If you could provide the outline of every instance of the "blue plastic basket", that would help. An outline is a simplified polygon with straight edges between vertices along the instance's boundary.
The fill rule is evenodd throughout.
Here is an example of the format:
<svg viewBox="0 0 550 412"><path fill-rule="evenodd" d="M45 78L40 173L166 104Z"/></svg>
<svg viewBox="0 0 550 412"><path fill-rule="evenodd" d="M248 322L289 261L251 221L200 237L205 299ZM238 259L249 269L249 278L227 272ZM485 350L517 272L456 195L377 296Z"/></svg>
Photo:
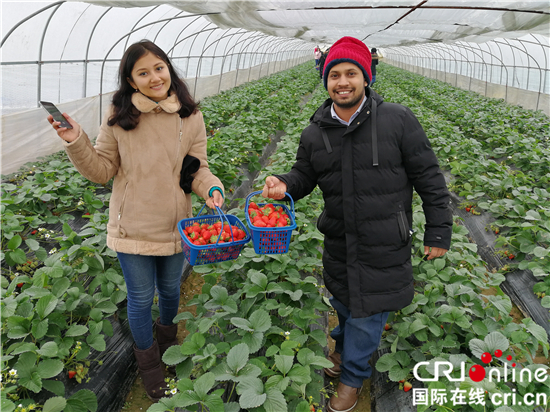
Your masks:
<svg viewBox="0 0 550 412"><path fill-rule="evenodd" d="M204 204L197 216L192 218L184 219L178 222L178 229L182 238L182 248L185 256L191 265L201 265L236 259L239 255L242 249L251 239L249 232L243 222L235 216L224 214L220 208L216 207L217 215L206 215L200 216L205 206ZM214 244L199 246L191 243L184 233L185 229L197 222L201 224L205 223L209 225L222 221L222 230L225 223L236 226L246 233L246 237L242 240L222 243L218 244L219 240ZM233 234L231 229L231 235L233 239Z"/></svg>
<svg viewBox="0 0 550 412"><path fill-rule="evenodd" d="M291 206L291 210L286 206L282 204L271 203L276 207L280 205L289 217L291 221L289 225L284 227L258 227L253 225L248 212L250 200L252 196L262 193L262 191L257 191L247 195L245 206L245 217L249 227L256 254L280 254L287 253L289 248L292 232L297 226L295 221L294 208L294 203L290 193L284 192L290 198ZM259 208L268 203L258 203Z"/></svg>

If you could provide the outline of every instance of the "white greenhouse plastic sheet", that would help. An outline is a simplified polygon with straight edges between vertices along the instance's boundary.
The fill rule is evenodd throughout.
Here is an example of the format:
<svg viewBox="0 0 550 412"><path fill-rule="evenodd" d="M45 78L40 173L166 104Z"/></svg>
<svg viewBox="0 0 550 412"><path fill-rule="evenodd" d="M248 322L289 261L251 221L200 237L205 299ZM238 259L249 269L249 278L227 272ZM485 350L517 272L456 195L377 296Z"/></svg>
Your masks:
<svg viewBox="0 0 550 412"><path fill-rule="evenodd" d="M550 20L547 14L550 10L549 1L531 0L518 1L508 0L492 0L483 2L468 0L431 0L427 1L411 0L337 1L302 0L298 1L268 1L218 0L210 1L178 0L162 2L190 13L211 13L207 18L221 28L242 28L280 37L293 37L308 41L329 45L341 37L347 35L354 36L375 47L406 45L418 43L463 41L483 42L499 37L515 38L532 33L548 35L550 28ZM86 2L98 5L131 8L158 5L157 0L123 1L109 1L93 0Z"/></svg>
<svg viewBox="0 0 550 412"><path fill-rule="evenodd" d="M49 114L42 108L38 108L27 111L2 116L1 135L1 166L2 174L7 174L15 172L24 164L35 161L39 156L43 156L63 150L63 143L46 119ZM99 96L92 98L82 99L57 105L61 112L66 112L83 127L90 138L96 137L99 130ZM110 99L110 94L103 97Z"/></svg>

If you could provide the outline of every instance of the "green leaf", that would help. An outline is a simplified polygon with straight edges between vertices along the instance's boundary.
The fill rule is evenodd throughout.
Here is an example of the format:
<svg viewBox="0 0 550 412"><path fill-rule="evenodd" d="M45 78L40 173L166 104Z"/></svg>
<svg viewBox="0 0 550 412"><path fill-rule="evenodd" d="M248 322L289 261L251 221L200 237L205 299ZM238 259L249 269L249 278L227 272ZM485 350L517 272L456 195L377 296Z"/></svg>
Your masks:
<svg viewBox="0 0 550 412"><path fill-rule="evenodd" d="M39 249L40 245L36 240L30 238L25 240L26 245L28 246L30 250L35 251Z"/></svg>
<svg viewBox="0 0 550 412"><path fill-rule="evenodd" d="M251 354L259 350L262 346L263 341L264 337L264 333L260 332L255 332L253 333L247 333L244 337L243 335L242 341L248 345Z"/></svg>
<svg viewBox="0 0 550 412"><path fill-rule="evenodd" d="M398 362L395 358L395 354L390 353L386 353L379 358L376 364L376 369L381 372L387 372L394 366L399 366Z"/></svg>
<svg viewBox="0 0 550 412"><path fill-rule="evenodd" d="M225 303L228 298L228 292L226 288L218 285L216 285L211 288L210 293L214 300L218 303Z"/></svg>
<svg viewBox="0 0 550 412"><path fill-rule="evenodd" d="M275 361L275 365L280 372L285 376L286 376L291 369L293 364L294 358L293 356L277 355L274 356Z"/></svg>
<svg viewBox="0 0 550 412"><path fill-rule="evenodd" d="M259 332L264 332L268 330L271 326L271 321L270 317L268 313L262 309L258 309L250 316L249 320L252 327L254 331Z"/></svg>
<svg viewBox="0 0 550 412"><path fill-rule="evenodd" d="M227 356L227 364L231 371L235 374L240 370L247 364L249 357L249 349L247 344L242 343L233 347L229 352Z"/></svg>
<svg viewBox="0 0 550 412"><path fill-rule="evenodd" d="M22 239L20 235L14 235L9 241L6 246L8 248L6 249L14 250L18 248L21 244L22 243ZM20 263L24 263L22 262L17 262Z"/></svg>
<svg viewBox="0 0 550 412"><path fill-rule="evenodd" d="M48 399L44 404L42 412L60 412L64 410L67 404L66 399L62 397L58 396L57 397L53 397Z"/></svg>
<svg viewBox="0 0 550 412"><path fill-rule="evenodd" d="M211 372L207 372L196 380L194 383L194 390L201 400L204 400L209 390L214 386L215 382L215 375Z"/></svg>
<svg viewBox="0 0 550 412"><path fill-rule="evenodd" d="M206 398L204 402L205 406L207 407L209 412L224 412L224 405L223 401L219 395L213 394L209 394Z"/></svg>
<svg viewBox="0 0 550 412"><path fill-rule="evenodd" d="M62 371L64 367L63 362L57 359L47 359L42 361L38 364L37 371L42 379L48 379L58 375Z"/></svg>
<svg viewBox="0 0 550 412"><path fill-rule="evenodd" d="M62 381L50 380L44 380L42 383L44 389L45 389L53 393L58 396L64 397L65 393L65 386Z"/></svg>
<svg viewBox="0 0 550 412"><path fill-rule="evenodd" d="M224 412L240 412L241 410L239 404L235 402L224 403Z"/></svg>
<svg viewBox="0 0 550 412"><path fill-rule="evenodd" d="M70 284L70 280L67 278L63 277L58 279L53 283L52 288L52 294L57 297L60 298L66 291L69 288Z"/></svg>
<svg viewBox="0 0 550 412"><path fill-rule="evenodd" d="M167 349L162 358L162 361L166 364L172 366L172 365L176 365L182 362L186 359L188 358L188 356L181 353L181 346L177 345L173 345Z"/></svg>
<svg viewBox="0 0 550 412"><path fill-rule="evenodd" d="M486 325L480 320L476 320L472 322L472 330L479 336L484 336L488 334L488 330Z"/></svg>
<svg viewBox="0 0 550 412"><path fill-rule="evenodd" d="M58 300L53 294L52 294L41 297L38 301L35 308L37 313L40 317L42 319L46 318L55 308L57 306Z"/></svg>
<svg viewBox="0 0 550 412"><path fill-rule="evenodd" d="M267 393L267 398L263 405L266 411L267 412L288 412L287 403L285 397L281 391L276 388L271 388L266 391Z"/></svg>
<svg viewBox="0 0 550 412"><path fill-rule="evenodd" d="M260 272L254 270L250 270L248 273L250 277L251 282L257 285L263 289L264 290L266 289L268 282L267 276L264 274Z"/></svg>
<svg viewBox="0 0 550 412"><path fill-rule="evenodd" d="M497 350L502 350L503 352L507 350L509 346L508 339L500 332L495 331L488 334L484 339L484 342L478 339L474 339L470 340L469 345L472 352L477 358L481 359L481 355L485 352L493 353Z"/></svg>
<svg viewBox="0 0 550 412"><path fill-rule="evenodd" d="M173 323L177 323L182 320L185 320L194 319L194 315L190 312L189 312L185 311L187 312L182 312L177 315L173 320Z"/></svg>
<svg viewBox="0 0 550 412"><path fill-rule="evenodd" d="M15 404L7 399L5 398L1 398L0 401L0 410L4 412L13 412L15 409Z"/></svg>
<svg viewBox="0 0 550 412"><path fill-rule="evenodd" d="M301 400L296 407L295 412L311 412L310 406L309 402L305 401L306 400Z"/></svg>
<svg viewBox="0 0 550 412"><path fill-rule="evenodd" d="M546 332L544 328L543 327L539 325L530 318L526 318L521 321L526 325L527 330L540 342L543 343L547 343L548 337Z"/></svg>
<svg viewBox="0 0 550 412"><path fill-rule="evenodd" d="M550 249L546 249L539 246L538 246L534 248L533 253L536 257L542 258L547 256L550 252Z"/></svg>
<svg viewBox="0 0 550 412"><path fill-rule="evenodd" d="M401 380L406 379L411 369L407 368L403 368L399 365L395 365L390 368L389 373L389 379L394 382L397 382Z"/></svg>
<svg viewBox="0 0 550 412"><path fill-rule="evenodd" d="M249 321L245 319L236 317L234 317L230 319L231 323L238 328L243 330L252 332L253 330Z"/></svg>
<svg viewBox="0 0 550 412"><path fill-rule="evenodd" d="M20 377L19 382L19 384L28 389L36 393L40 392L42 388L42 381L38 372L34 371L35 372L31 372L29 376Z"/></svg>
<svg viewBox="0 0 550 412"><path fill-rule="evenodd" d="M22 264L24 263L28 260L24 251L20 249L15 249L17 250L11 251L6 253L9 258L10 258L17 264Z"/></svg>
<svg viewBox="0 0 550 412"><path fill-rule="evenodd" d="M327 344L327 339L326 335L323 330L319 329L316 329L311 331L308 335L311 337L318 343L322 346L326 346Z"/></svg>
<svg viewBox="0 0 550 412"><path fill-rule="evenodd" d="M37 348L35 344L31 342L27 342L25 343L20 344L9 354L14 355L16 355L27 352L33 352L37 350ZM12 345L13 348L16 345Z"/></svg>
<svg viewBox="0 0 550 412"><path fill-rule="evenodd" d="M106 344L105 339L103 335L91 335L87 336L86 341L91 347L100 352L105 351L106 347Z"/></svg>
<svg viewBox="0 0 550 412"><path fill-rule="evenodd" d="M541 218L540 214L536 211L532 210L528 210L525 215L525 220L541 220Z"/></svg>
<svg viewBox="0 0 550 412"><path fill-rule="evenodd" d="M199 333L194 333L189 340L184 341L181 346L181 353L185 355L195 355L198 350L203 347L206 341L205 337Z"/></svg>
<svg viewBox="0 0 550 412"><path fill-rule="evenodd" d="M298 384L306 384L311 382L311 374L310 369L311 368L297 364L292 367L292 368L287 375L290 379Z"/></svg>
<svg viewBox="0 0 550 412"><path fill-rule="evenodd" d="M244 378L239 384L237 388L240 395L239 400L240 407L244 409L249 409L261 406L265 401L268 395L264 391L263 385L260 379L256 378Z"/></svg>
<svg viewBox="0 0 550 412"><path fill-rule="evenodd" d="M117 311L118 307L113 303L109 300L105 300L95 305L95 308L107 313L113 313Z"/></svg>
<svg viewBox="0 0 550 412"><path fill-rule="evenodd" d="M87 333L89 328L83 325L74 324L66 331L65 336L70 337L79 337Z"/></svg>
<svg viewBox="0 0 550 412"><path fill-rule="evenodd" d="M62 229L64 234L67 236L70 236L73 232L72 228L65 222L63 225Z"/></svg>

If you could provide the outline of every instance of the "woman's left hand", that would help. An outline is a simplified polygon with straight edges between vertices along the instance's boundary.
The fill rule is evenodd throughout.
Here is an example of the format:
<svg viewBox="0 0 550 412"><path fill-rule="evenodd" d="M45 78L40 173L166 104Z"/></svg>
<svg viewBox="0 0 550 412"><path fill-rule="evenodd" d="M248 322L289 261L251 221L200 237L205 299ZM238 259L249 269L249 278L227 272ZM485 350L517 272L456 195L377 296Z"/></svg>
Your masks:
<svg viewBox="0 0 550 412"><path fill-rule="evenodd" d="M206 200L206 205L212 209L215 209L215 205L216 206L220 208L223 206L224 200L224 199L220 191L216 190L214 190L212 196Z"/></svg>

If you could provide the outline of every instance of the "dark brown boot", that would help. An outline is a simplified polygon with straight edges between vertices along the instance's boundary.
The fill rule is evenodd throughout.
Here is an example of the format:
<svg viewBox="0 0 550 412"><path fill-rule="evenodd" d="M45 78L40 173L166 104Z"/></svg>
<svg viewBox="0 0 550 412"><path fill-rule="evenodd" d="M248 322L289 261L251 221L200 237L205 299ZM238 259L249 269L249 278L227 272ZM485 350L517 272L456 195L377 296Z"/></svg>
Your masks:
<svg viewBox="0 0 550 412"><path fill-rule="evenodd" d="M173 324L168 326L160 324L160 318L161 317L157 318L155 323L156 327L156 338L158 343L160 354L161 359L164 354L169 347L179 344L177 336L178 326L177 324Z"/></svg>
<svg viewBox="0 0 550 412"><path fill-rule="evenodd" d="M134 352L138 365L140 374L148 397L155 402L166 396L165 393L167 386L164 380L164 375L160 360L160 356L159 347L157 341L154 341L153 345L149 348L145 350L140 350L134 345Z"/></svg>
<svg viewBox="0 0 550 412"><path fill-rule="evenodd" d="M339 382L336 394L333 394L328 403L328 407L327 408L329 412L350 412L354 409L357 404L360 392L362 388L357 388L351 387Z"/></svg>
<svg viewBox="0 0 550 412"><path fill-rule="evenodd" d="M324 368L324 373L333 378L338 378L341 374L341 367L340 369L341 361L341 355L336 352L332 352L327 358L327 360L331 361L333 363L333 367L328 368Z"/></svg>

